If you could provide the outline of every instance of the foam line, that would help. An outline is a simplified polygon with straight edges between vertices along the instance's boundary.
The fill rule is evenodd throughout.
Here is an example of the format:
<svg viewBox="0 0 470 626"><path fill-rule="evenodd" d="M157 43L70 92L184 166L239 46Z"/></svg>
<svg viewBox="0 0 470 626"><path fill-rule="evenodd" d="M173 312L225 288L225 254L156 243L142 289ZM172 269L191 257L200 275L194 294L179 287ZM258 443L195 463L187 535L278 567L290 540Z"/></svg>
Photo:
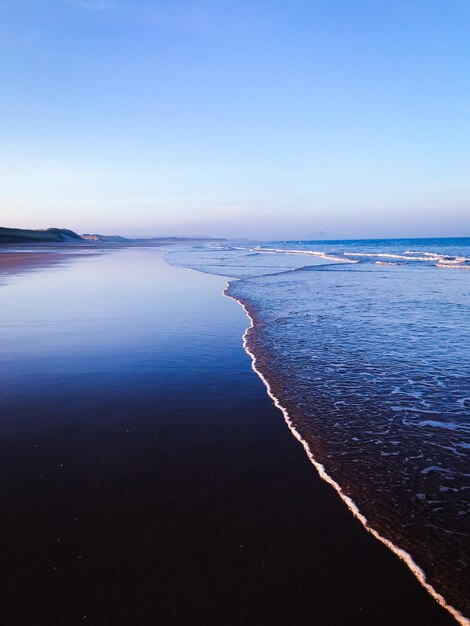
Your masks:
<svg viewBox="0 0 470 626"><path fill-rule="evenodd" d="M294 426L286 408L282 406L278 399L274 394L268 381L257 367L255 354L251 351L248 341L248 334L255 326L253 318L244 303L233 296L229 293L230 283L227 283L223 293L226 297L235 301L243 308L250 322L250 326L245 331L243 335L243 348L251 359L251 367L265 385L268 395L272 400L275 406L281 411L288 426L294 436L302 445L309 459L316 469L323 480L333 487L355 517L359 520L366 530L372 534L375 538L385 545L406 564L427 592L445 609L452 615L461 626L470 626L470 620L449 604L441 594L436 591L432 585L427 582L425 573L415 562L410 554L382 535L368 524L367 518L362 514L356 504L348 495L344 493L341 487L326 471L323 465L315 459L308 444Z"/></svg>
<svg viewBox="0 0 470 626"><path fill-rule="evenodd" d="M306 250L294 250L284 249L268 248L264 248L257 246L254 250L261 253L272 253L291 254L298 255L315 256L327 260L344 263L356 263L357 261L342 257L337 256L324 252L320 251Z"/></svg>

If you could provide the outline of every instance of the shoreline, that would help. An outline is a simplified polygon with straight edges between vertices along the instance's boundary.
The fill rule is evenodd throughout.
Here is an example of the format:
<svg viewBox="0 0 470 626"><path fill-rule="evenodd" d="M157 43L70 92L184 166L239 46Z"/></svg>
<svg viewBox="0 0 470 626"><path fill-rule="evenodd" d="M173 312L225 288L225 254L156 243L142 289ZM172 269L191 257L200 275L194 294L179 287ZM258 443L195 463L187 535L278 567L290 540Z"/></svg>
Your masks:
<svg viewBox="0 0 470 626"><path fill-rule="evenodd" d="M368 524L367 518L362 514L352 498L345 494L341 487L326 471L323 465L316 460L308 443L297 430L293 424L288 411L281 403L272 390L269 381L258 368L256 355L252 350L249 343L249 337L256 327L255 317L250 310L248 304L230 294L231 281L227 283L222 295L232 300L242 307L250 323L242 337L243 348L250 358L252 369L265 385L267 393L273 402L276 408L280 410L290 431L303 447L308 458L317 471L319 477L334 489L352 514L373 537L383 544L395 555L404 562L422 586L439 605L451 614L454 619L462 626L470 626L470 619L465 616L457 609L448 603L444 597L426 580L426 575L423 569L414 561L412 556L405 550L396 545Z"/></svg>
<svg viewBox="0 0 470 626"><path fill-rule="evenodd" d="M160 250L128 250L31 272L27 280L19 274L2 286L5 305L1 318L3 372L0 411L4 445L0 470L4 507L2 535L5 570L9 572L4 589L2 618L12 626L35 623L39 626L69 626L87 620L94 624L163 624L248 626L252 624L346 626L411 623L420 626L450 626L455 620L427 594L405 566L363 529L312 466L286 428L239 339L247 331L247 319L241 307L220 296L227 279L167 264ZM48 297L31 298L47 290Z"/></svg>

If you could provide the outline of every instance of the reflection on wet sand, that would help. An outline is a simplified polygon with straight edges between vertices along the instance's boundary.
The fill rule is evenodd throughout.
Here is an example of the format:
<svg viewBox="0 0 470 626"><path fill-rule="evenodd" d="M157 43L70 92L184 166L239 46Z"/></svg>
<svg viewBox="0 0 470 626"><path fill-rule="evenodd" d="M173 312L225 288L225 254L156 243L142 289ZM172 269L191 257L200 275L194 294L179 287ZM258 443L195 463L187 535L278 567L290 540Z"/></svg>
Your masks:
<svg viewBox="0 0 470 626"><path fill-rule="evenodd" d="M93 256L98 252L80 252L58 251L53 251L45 250L40 252L34 251L34 252L18 250L13 252L0 252L0 278L6 275L16 275L26 272L48 268L52 266L68 262L78 257Z"/></svg>

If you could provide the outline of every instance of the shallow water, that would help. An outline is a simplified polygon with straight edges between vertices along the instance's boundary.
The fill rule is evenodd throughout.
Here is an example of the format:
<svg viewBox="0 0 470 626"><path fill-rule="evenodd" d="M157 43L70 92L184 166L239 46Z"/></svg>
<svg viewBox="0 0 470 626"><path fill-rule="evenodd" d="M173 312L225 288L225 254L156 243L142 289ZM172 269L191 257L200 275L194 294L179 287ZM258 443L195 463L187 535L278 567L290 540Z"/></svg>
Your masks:
<svg viewBox="0 0 470 626"><path fill-rule="evenodd" d="M182 250L169 253L170 262L240 279L232 282L228 293L245 304L256 322L247 339L263 373L315 457L366 517L370 525L409 553L424 570L429 582L453 605L469 615L469 543L470 353L470 271L470 243L470 239L334 242L298 242L240 243Z"/></svg>

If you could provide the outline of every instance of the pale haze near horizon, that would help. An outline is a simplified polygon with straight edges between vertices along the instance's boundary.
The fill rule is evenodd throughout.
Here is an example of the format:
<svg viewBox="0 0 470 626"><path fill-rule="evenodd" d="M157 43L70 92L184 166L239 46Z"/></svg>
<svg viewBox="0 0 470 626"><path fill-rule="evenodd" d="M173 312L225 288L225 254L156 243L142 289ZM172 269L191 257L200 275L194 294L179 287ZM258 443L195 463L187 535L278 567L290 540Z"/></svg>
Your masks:
<svg viewBox="0 0 470 626"><path fill-rule="evenodd" d="M201 235L268 239L317 238L322 231L332 238L450 236L470 236L470 4L464 0L444 2L417 0L385 2L362 1L232 2L101 0L0 0L0 64L2 72L0 178L0 226L31 228L66 227L77 231L134 236Z"/></svg>

